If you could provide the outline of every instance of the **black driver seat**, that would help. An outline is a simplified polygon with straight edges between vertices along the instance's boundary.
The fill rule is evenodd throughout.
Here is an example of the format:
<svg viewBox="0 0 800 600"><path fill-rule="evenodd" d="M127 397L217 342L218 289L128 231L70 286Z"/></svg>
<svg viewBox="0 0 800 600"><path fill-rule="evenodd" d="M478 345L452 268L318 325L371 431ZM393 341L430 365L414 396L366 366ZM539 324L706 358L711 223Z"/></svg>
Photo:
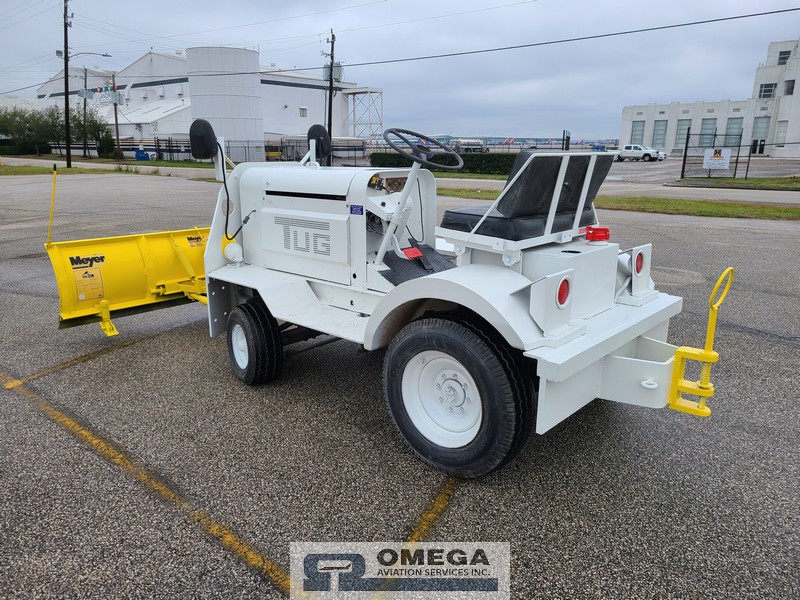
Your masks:
<svg viewBox="0 0 800 600"><path fill-rule="evenodd" d="M534 158L526 170L507 192L495 209L491 211L476 233L482 235L514 241L518 241L544 235L550 205L555 189L563 155L538 155ZM551 233L572 229L590 159L589 155L570 156ZM580 227L596 224L597 220L592 203L613 162L614 154L598 155L589 185L586 201L579 222ZM441 223L442 228L469 233L486 213L486 207L477 206L446 210ZM534 151L526 150L519 152L507 181L507 187Z"/></svg>

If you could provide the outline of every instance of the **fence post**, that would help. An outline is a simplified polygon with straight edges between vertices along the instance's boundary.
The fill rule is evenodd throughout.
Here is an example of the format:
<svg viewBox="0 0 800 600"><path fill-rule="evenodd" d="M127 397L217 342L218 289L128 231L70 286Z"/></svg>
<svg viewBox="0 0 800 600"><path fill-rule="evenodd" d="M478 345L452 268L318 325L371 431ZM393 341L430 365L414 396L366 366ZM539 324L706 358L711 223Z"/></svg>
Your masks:
<svg viewBox="0 0 800 600"><path fill-rule="evenodd" d="M690 126L687 130L684 148L683 158L680 179L685 178L685 172L687 156L689 142L691 130Z"/></svg>
<svg viewBox="0 0 800 600"><path fill-rule="evenodd" d="M733 176L735 180L737 174L738 168L738 164L740 157L741 144L742 134L740 133L738 138L737 147L737 154L736 161Z"/></svg>

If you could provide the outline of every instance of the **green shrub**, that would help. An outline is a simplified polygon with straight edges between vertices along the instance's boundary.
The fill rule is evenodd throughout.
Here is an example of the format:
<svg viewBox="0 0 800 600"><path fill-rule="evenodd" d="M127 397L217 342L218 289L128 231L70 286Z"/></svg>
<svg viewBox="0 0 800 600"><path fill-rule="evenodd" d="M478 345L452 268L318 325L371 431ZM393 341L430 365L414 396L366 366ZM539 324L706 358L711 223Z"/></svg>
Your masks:
<svg viewBox="0 0 800 600"><path fill-rule="evenodd" d="M0 146L0 155L26 155L33 154L40 155L53 153L52 152L51 146L47 144L31 144L27 143L14 146Z"/></svg>
<svg viewBox="0 0 800 600"><path fill-rule="evenodd" d="M98 145L98 153L99 157L104 158L111 158L115 150L115 146L114 139L108 131L104 131Z"/></svg>

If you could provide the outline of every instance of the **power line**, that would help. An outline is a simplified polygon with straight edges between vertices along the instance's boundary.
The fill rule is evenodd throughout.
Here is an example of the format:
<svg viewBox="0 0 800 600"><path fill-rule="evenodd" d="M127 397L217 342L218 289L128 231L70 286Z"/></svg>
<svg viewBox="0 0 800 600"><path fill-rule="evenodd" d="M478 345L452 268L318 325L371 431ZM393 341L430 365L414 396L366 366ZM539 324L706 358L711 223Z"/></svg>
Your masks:
<svg viewBox="0 0 800 600"><path fill-rule="evenodd" d="M764 12L702 20L659 26L577 37L486 49L446 53L441 54L347 64L348 68L366 66L381 65L483 54L529 48L608 38L673 29L773 15L800 11L800 7ZM281 69L252 72L238 72L235 74L246 75L259 75L320 70L320 66L301 68ZM0 93L2 95L37 87L42 84L30 86ZM207 73L202 75L207 77L220 76L227 76L232 73Z"/></svg>
<svg viewBox="0 0 800 600"><path fill-rule="evenodd" d="M735 20L774 15L784 13L799 11L800 7L765 12L748 14L660 26L570 38L525 44L478 50L466 51L414 57L347 64L348 68L399 63L482 54L520 49L538 47L621 36L687 27ZM294 71L307 71L321 68L319 66L299 69L285 69L281 72Z"/></svg>

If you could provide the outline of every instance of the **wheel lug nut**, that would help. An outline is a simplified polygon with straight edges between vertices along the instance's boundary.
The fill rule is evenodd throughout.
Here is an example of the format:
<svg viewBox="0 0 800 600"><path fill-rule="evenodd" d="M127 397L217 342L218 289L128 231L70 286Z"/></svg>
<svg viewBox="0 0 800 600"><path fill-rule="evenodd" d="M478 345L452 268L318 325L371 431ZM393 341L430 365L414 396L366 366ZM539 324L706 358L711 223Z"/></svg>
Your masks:
<svg viewBox="0 0 800 600"><path fill-rule="evenodd" d="M441 384L437 383L435 386L437 390L440 390L441 388Z"/></svg>
<svg viewBox="0 0 800 600"><path fill-rule="evenodd" d="M441 397L439 397L438 400L441 404L443 402L443 398Z"/></svg>
<svg viewBox="0 0 800 600"><path fill-rule="evenodd" d="M451 413L453 412L453 407L448 407L448 412L452 412Z"/></svg>

